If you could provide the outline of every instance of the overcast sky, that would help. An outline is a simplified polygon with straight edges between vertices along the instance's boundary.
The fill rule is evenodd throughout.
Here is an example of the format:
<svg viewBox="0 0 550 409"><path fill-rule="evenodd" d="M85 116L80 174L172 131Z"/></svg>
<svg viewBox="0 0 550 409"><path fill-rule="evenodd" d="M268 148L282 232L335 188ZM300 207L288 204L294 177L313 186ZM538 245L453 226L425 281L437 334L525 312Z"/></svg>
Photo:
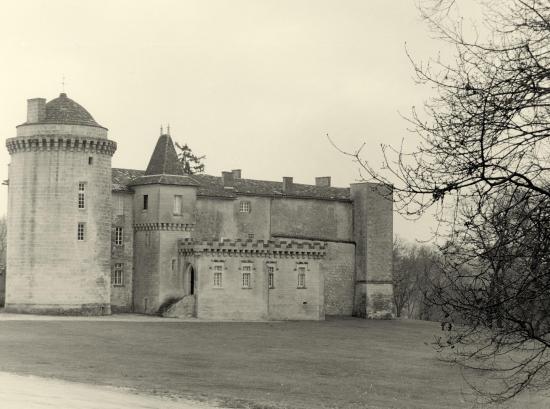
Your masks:
<svg viewBox="0 0 550 409"><path fill-rule="evenodd" d="M2 4L0 15L0 129L3 139L15 136L15 126L26 120L26 99L37 97L53 99L61 92L61 79L64 74L68 96L84 106L102 126L109 128L109 137L119 144L113 159L113 167L144 169L155 145L161 124L170 124L173 140L188 143L195 152L206 155L206 174L220 175L222 170L241 168L245 178L280 180L284 176L293 176L297 183L314 183L314 176L332 176L334 186L347 186L359 178L357 167L333 148L326 139L327 132L342 148L351 150L366 142L365 157L377 165L381 163L379 144L399 144L403 138L412 147L416 142L399 113L407 114L413 105L420 105L431 90L414 85L412 69L405 52L405 45L419 60L434 56L446 45L432 39L416 8L414 0L341 0L121 1L48 1L10 1ZM428 217L413 224L395 215L395 233L410 239L428 237L433 224ZM8 152L3 145L0 149L0 180L7 179ZM7 186L1 186L0 215L5 214L7 205Z"/></svg>

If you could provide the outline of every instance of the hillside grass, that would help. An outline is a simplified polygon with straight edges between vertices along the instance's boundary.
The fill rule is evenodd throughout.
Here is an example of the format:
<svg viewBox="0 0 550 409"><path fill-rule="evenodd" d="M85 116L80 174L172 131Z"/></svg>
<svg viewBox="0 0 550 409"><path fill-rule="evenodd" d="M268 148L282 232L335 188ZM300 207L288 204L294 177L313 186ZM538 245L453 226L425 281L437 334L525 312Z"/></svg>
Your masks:
<svg viewBox="0 0 550 409"><path fill-rule="evenodd" d="M225 323L203 322L131 322L93 321L0 321L0 371L49 377L81 382L132 388L140 392L175 396L219 402L226 406L248 408L422 408L472 408L471 396L459 369L438 360L429 344L440 329L437 324L417 321L374 321L347 318L320 322ZM525 399L508 406L512 408L542 407L540 401Z"/></svg>

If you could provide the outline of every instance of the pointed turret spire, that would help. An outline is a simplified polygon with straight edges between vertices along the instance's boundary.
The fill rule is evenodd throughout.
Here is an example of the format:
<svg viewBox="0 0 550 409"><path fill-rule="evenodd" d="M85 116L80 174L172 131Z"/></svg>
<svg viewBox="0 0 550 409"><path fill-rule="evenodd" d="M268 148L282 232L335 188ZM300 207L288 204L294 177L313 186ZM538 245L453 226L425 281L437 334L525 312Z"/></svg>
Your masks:
<svg viewBox="0 0 550 409"><path fill-rule="evenodd" d="M183 169L178 159L178 157L172 140L169 134L162 134L159 138L146 170L145 175L159 175L163 174L174 175L184 175Z"/></svg>

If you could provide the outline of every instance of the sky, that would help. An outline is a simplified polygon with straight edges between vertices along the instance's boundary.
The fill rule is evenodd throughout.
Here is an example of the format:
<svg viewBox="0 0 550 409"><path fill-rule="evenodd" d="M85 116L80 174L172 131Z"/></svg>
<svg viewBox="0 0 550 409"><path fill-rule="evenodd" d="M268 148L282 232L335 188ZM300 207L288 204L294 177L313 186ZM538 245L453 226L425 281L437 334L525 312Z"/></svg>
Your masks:
<svg viewBox="0 0 550 409"><path fill-rule="evenodd" d="M160 126L170 124L172 138L181 143L188 143L194 152L206 156L206 173L219 176L223 170L241 169L244 178L278 180L291 175L297 183L314 183L315 176L331 176L333 186L347 187L361 178L357 165L336 150L327 140L327 134L344 150L352 151L364 143L363 157L376 167L381 164L380 144L415 146L417 141L402 117L429 97L432 91L414 83L413 71L406 50L419 60L435 57L447 45L432 38L413 0L275 0L81 1L63 0L29 1L2 2L0 14L0 130L3 139L15 136L15 126L26 121L26 99L40 97L53 100L64 88L68 96L85 107L97 122L109 129L109 138L117 142L118 148L113 158L113 167L145 169L158 137ZM435 224L429 215L415 222L407 221L395 214L393 232L407 239L427 240ZM0 149L0 180L7 179L8 152L3 145ZM0 215L6 214L7 186L0 186Z"/></svg>

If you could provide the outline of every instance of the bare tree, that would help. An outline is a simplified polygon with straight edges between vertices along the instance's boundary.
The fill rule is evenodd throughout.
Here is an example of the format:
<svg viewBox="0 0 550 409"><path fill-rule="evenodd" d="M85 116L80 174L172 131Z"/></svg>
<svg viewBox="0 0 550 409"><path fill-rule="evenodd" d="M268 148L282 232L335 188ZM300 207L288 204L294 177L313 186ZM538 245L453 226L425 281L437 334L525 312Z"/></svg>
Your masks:
<svg viewBox="0 0 550 409"><path fill-rule="evenodd" d="M408 121L421 142L412 152L406 152L404 148L382 146L385 160L382 169L376 169L361 157L361 149L348 153L363 169L365 178L393 185L398 211L407 216L418 216L431 207L436 207L441 225L441 279L434 287L430 298L447 314L443 327L447 333L437 343L441 351L451 352L446 358L487 375L488 383L472 385L485 401L502 402L529 388L547 388L550 383L550 272L548 259L550 252L550 4L547 0L516 0L484 3L487 35L470 35L455 14L455 2L451 0L423 1L422 14L436 35L456 51L451 62L438 58L423 64L412 60L418 83L432 87L437 95L426 102L422 110L413 109Z"/></svg>

